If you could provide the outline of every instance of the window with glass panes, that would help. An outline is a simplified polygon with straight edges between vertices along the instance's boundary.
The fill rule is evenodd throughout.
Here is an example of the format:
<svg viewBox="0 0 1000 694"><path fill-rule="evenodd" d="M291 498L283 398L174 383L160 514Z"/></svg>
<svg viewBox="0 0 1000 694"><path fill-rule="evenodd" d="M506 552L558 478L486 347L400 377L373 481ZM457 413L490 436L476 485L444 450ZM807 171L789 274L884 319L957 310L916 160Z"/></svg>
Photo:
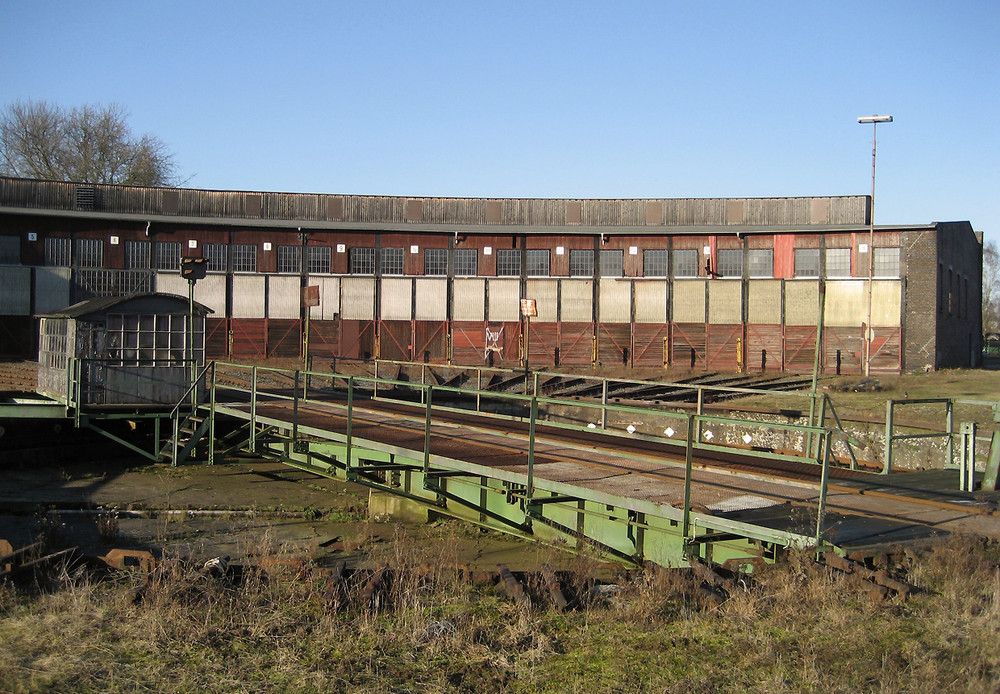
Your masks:
<svg viewBox="0 0 1000 694"><path fill-rule="evenodd" d="M257 255L258 247L253 244L234 244L232 247L232 263L234 272L257 272Z"/></svg>
<svg viewBox="0 0 1000 694"><path fill-rule="evenodd" d="M601 277L623 277L623 250L617 249L600 250L600 267L599 269Z"/></svg>
<svg viewBox="0 0 1000 694"><path fill-rule="evenodd" d="M457 276L474 276L478 274L478 251L475 249L456 249L453 251L454 273Z"/></svg>
<svg viewBox="0 0 1000 694"><path fill-rule="evenodd" d="M693 249L686 249L684 250L673 250L673 269L675 277L698 277L698 251Z"/></svg>
<svg viewBox="0 0 1000 694"><path fill-rule="evenodd" d="M898 247L892 248L875 248L874 261L874 275L878 277L900 277L900 256Z"/></svg>
<svg viewBox="0 0 1000 694"><path fill-rule="evenodd" d="M125 241L125 264L127 269L146 269L150 268L151 241L139 240L141 241Z"/></svg>
<svg viewBox="0 0 1000 694"><path fill-rule="evenodd" d="M669 251L665 249L651 249L643 251L643 275L649 277L666 277L668 274L668 261Z"/></svg>
<svg viewBox="0 0 1000 694"><path fill-rule="evenodd" d="M45 266L56 266L69 267L71 259L71 239L67 238L51 238L45 238Z"/></svg>
<svg viewBox="0 0 1000 694"><path fill-rule="evenodd" d="M349 259L348 270L350 274L375 274L375 249L366 247L349 248Z"/></svg>
<svg viewBox="0 0 1000 694"><path fill-rule="evenodd" d="M714 270L724 278L730 277L735 278L742 277L743 273L742 265L743 263L743 249L721 249L717 251L717 259L718 267Z"/></svg>
<svg viewBox="0 0 1000 694"><path fill-rule="evenodd" d="M160 270L175 271L179 271L180 267L181 251L181 243L172 241L162 242L155 242L156 264L156 269Z"/></svg>
<svg viewBox="0 0 1000 694"><path fill-rule="evenodd" d="M332 250L331 246L307 246L307 272L311 274L326 274L331 272Z"/></svg>
<svg viewBox="0 0 1000 694"><path fill-rule="evenodd" d="M182 361L188 353L187 316L182 314L137 315L133 314L109 314L107 318L105 338L108 356L114 365L125 366L172 364ZM204 342L203 321L196 319L194 341L196 358L202 359Z"/></svg>
<svg viewBox="0 0 1000 694"><path fill-rule="evenodd" d="M589 277L593 277L594 273L594 262L595 254L593 249L570 249L570 276Z"/></svg>
<svg viewBox="0 0 1000 694"><path fill-rule="evenodd" d="M525 256L526 272L526 276L548 276L550 273L550 250L528 249Z"/></svg>
<svg viewBox="0 0 1000 694"><path fill-rule="evenodd" d="M227 272L227 247L225 244L207 243L203 247L203 256L207 262L207 271L212 272Z"/></svg>
<svg viewBox="0 0 1000 694"><path fill-rule="evenodd" d="M448 250L441 248L424 248L424 274L439 276L447 275Z"/></svg>
<svg viewBox="0 0 1000 694"><path fill-rule="evenodd" d="M828 248L825 252L826 270L826 277L851 277L851 248Z"/></svg>
<svg viewBox="0 0 1000 694"><path fill-rule="evenodd" d="M20 238L17 236L0 236L0 264L11 265L20 264Z"/></svg>
<svg viewBox="0 0 1000 694"><path fill-rule="evenodd" d="M497 252L497 275L502 276L520 276L520 265L521 251L518 249L499 249Z"/></svg>
<svg viewBox="0 0 1000 694"><path fill-rule="evenodd" d="M301 270L301 246L296 245L294 246L278 246L277 253L277 273L299 273Z"/></svg>
<svg viewBox="0 0 1000 694"><path fill-rule="evenodd" d="M748 272L750 277L757 278L773 277L773 249L748 249Z"/></svg>
<svg viewBox="0 0 1000 694"><path fill-rule="evenodd" d="M819 249L794 249L794 277L818 277L820 269L820 256Z"/></svg>
<svg viewBox="0 0 1000 694"><path fill-rule="evenodd" d="M76 250L77 254L76 263L78 267L85 267L98 268L103 267L103 240L99 239L77 239L76 246Z"/></svg>
<svg viewBox="0 0 1000 694"><path fill-rule="evenodd" d="M382 275L400 275L404 274L404 248L389 247L381 249L380 264L380 270Z"/></svg>

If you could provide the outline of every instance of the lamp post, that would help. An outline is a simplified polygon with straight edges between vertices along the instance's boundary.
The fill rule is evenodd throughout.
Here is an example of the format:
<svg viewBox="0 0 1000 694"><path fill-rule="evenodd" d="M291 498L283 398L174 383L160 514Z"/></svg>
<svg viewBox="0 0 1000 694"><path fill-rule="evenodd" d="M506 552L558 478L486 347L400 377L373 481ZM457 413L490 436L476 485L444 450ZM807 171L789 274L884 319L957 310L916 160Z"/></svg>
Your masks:
<svg viewBox="0 0 1000 694"><path fill-rule="evenodd" d="M888 123L893 121L893 115L874 115L857 118L858 123L864 124L871 123L873 127L872 168L871 207L869 214L869 232L868 255L869 260L867 290L867 319L864 325L863 343L864 347L864 374L866 378L870 375L871 345L873 334L871 325L872 319L872 293L874 269L874 217L875 195L876 147L876 132L878 123Z"/></svg>

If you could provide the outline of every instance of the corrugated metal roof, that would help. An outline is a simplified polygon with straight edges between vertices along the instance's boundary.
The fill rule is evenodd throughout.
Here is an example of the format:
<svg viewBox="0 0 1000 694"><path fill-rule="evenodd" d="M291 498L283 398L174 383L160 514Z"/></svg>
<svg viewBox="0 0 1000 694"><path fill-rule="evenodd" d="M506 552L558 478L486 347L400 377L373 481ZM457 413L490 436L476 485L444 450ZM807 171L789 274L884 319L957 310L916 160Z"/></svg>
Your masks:
<svg viewBox="0 0 1000 694"><path fill-rule="evenodd" d="M82 301L60 310L52 312L36 315L35 318L78 318L83 316L106 313L122 304L151 300L175 301L185 314L188 309L188 299L179 295L162 293L144 293L126 296L112 297L100 297ZM200 315L206 315L214 311L198 302L194 302L194 310Z"/></svg>

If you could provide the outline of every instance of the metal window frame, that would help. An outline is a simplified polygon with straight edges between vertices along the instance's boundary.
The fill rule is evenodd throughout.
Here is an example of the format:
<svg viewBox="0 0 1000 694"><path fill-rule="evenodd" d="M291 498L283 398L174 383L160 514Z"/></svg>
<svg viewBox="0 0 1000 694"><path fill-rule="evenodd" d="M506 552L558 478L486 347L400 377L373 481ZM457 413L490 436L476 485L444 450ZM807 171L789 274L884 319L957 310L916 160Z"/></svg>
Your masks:
<svg viewBox="0 0 1000 694"><path fill-rule="evenodd" d="M233 272L257 272L258 248L256 244L233 244L231 248L232 268Z"/></svg>
<svg viewBox="0 0 1000 694"><path fill-rule="evenodd" d="M474 276L478 275L478 250L473 248L466 248L464 249L454 249L452 254L453 264L454 265L453 272L455 276Z"/></svg>
<svg viewBox="0 0 1000 694"><path fill-rule="evenodd" d="M404 275L404 261L405 255L403 247L385 247L380 249L379 260L380 275L399 276Z"/></svg>
<svg viewBox="0 0 1000 694"><path fill-rule="evenodd" d="M820 248L796 248L794 251L794 277L799 278L811 278L820 276ZM810 261L808 265L804 261L808 258Z"/></svg>
<svg viewBox="0 0 1000 694"><path fill-rule="evenodd" d="M774 278L774 252L772 248L758 248L756 249L748 249L747 254L747 271L750 278ZM762 265L766 265L766 272L759 269Z"/></svg>
<svg viewBox="0 0 1000 694"><path fill-rule="evenodd" d="M695 278L699 276L698 269L698 251L695 249L677 249L672 251L671 263L674 277Z"/></svg>
<svg viewBox="0 0 1000 694"><path fill-rule="evenodd" d="M594 273L595 254L593 249L570 249L569 266L569 273L571 277L593 277Z"/></svg>
<svg viewBox="0 0 1000 694"><path fill-rule="evenodd" d="M332 271L332 246L318 245L318 246L306 246L306 266L308 274L330 274Z"/></svg>
<svg viewBox="0 0 1000 694"><path fill-rule="evenodd" d="M644 249L643 254L643 277L669 277L669 249ZM651 268L657 271L650 272ZM662 266L662 272L658 271Z"/></svg>
<svg viewBox="0 0 1000 694"><path fill-rule="evenodd" d="M497 276L520 276L521 272L521 253L520 249L497 249L496 254L497 269L496 272Z"/></svg>
<svg viewBox="0 0 1000 694"><path fill-rule="evenodd" d="M743 249L719 249L717 252L717 266L714 270L724 278L741 278L743 275L743 264L744 254Z"/></svg>
<svg viewBox="0 0 1000 694"><path fill-rule="evenodd" d="M827 248L825 251L825 273L826 277L837 278L848 278L852 277L852 264L851 260L852 248ZM846 257L846 268L844 263Z"/></svg>
<svg viewBox="0 0 1000 694"><path fill-rule="evenodd" d="M424 275L431 276L444 276L448 274L448 249L444 248L424 248Z"/></svg>
<svg viewBox="0 0 1000 694"><path fill-rule="evenodd" d="M276 272L280 274L300 274L302 267L302 262L301 245L279 245L277 248L277 253Z"/></svg>
<svg viewBox="0 0 1000 694"><path fill-rule="evenodd" d="M551 270L550 251L547 249L525 249L525 274L528 276L551 276ZM541 259L544 258L544 263Z"/></svg>
<svg viewBox="0 0 1000 694"><path fill-rule="evenodd" d="M364 275L375 275L375 247L353 247L349 249L348 262L348 270L349 274Z"/></svg>

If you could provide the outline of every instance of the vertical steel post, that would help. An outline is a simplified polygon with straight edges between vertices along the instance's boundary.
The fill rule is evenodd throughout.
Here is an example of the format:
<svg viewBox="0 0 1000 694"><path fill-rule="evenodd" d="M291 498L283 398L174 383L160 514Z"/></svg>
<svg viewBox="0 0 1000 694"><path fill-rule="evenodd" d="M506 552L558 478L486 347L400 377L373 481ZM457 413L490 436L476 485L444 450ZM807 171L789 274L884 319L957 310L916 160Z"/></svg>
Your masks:
<svg viewBox="0 0 1000 694"><path fill-rule="evenodd" d="M255 365L251 367L251 390L250 413L250 423L251 427L250 440L250 448L251 452L256 452L256 439L257 427L256 423L257 417L257 371L258 367Z"/></svg>
<svg viewBox="0 0 1000 694"><path fill-rule="evenodd" d="M431 442L432 409L433 387L429 385L426 389L426 403L425 420L424 443L423 472L426 477L430 468Z"/></svg>
<svg viewBox="0 0 1000 694"><path fill-rule="evenodd" d="M691 488L693 472L693 449L696 426L696 416L688 414L687 419L686 454L685 467L684 500L682 529L684 552L688 553L690 540L692 539L691 526Z"/></svg>
<svg viewBox="0 0 1000 694"><path fill-rule="evenodd" d="M346 439L345 470L349 471L351 467L352 451L352 430L353 410L354 388L354 377L352 376L347 379L347 404Z"/></svg>
<svg viewBox="0 0 1000 694"><path fill-rule="evenodd" d="M215 458L215 432L216 396L216 365L214 361L211 364L210 393L209 428L209 464L214 466Z"/></svg>
<svg viewBox="0 0 1000 694"><path fill-rule="evenodd" d="M605 376L602 380L602 388L601 429L607 429L607 415L608 393L608 380Z"/></svg>
<svg viewBox="0 0 1000 694"><path fill-rule="evenodd" d="M894 401L890 399L887 401L886 410L885 439L885 448L884 457L883 474L889 474L891 470L892 456L893 433Z"/></svg>
<svg viewBox="0 0 1000 694"><path fill-rule="evenodd" d="M817 509L816 544L818 550L822 545L823 524L825 512L826 499L828 488L829 466L831 447L831 435L828 430L823 437L824 440L822 444L823 452L823 459L820 488L820 492Z"/></svg>
<svg viewBox="0 0 1000 694"><path fill-rule="evenodd" d="M534 495L534 468L536 423L538 412L538 406L537 397L532 397L531 404L529 430L529 442L527 466L527 478L526 503L530 503Z"/></svg>
<svg viewBox="0 0 1000 694"><path fill-rule="evenodd" d="M293 423L292 434L293 446L298 440L299 400L300 370L296 370L294 373L293 396Z"/></svg>
<svg viewBox="0 0 1000 694"><path fill-rule="evenodd" d="M954 463L954 438L953 429L954 403L950 398L946 406L946 427L948 434L946 441L946 454L947 466L952 466Z"/></svg>

